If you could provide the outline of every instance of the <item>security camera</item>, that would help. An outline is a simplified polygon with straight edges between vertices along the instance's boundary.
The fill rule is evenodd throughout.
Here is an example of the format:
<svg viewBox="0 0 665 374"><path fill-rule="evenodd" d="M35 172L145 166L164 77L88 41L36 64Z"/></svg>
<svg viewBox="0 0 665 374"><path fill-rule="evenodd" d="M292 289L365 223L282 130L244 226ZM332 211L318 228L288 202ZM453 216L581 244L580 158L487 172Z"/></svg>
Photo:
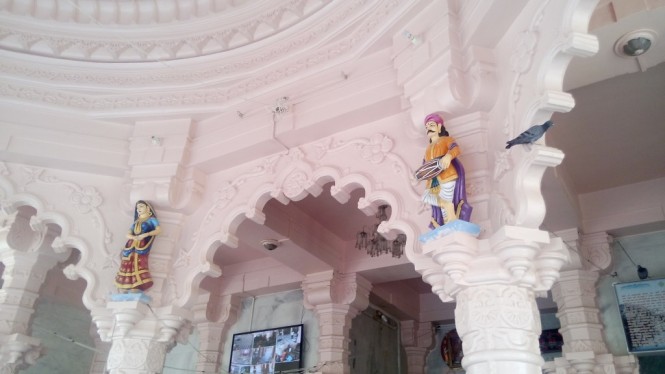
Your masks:
<svg viewBox="0 0 665 374"><path fill-rule="evenodd" d="M270 250L271 251L275 249L280 245L279 241L272 239L261 240L261 244L266 250Z"/></svg>

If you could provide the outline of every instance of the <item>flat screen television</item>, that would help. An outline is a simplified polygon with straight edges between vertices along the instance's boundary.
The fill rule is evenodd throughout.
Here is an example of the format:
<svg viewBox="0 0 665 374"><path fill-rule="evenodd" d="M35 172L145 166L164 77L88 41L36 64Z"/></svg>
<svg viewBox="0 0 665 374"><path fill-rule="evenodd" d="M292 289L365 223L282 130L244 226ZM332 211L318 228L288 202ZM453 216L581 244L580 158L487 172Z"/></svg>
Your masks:
<svg viewBox="0 0 665 374"><path fill-rule="evenodd" d="M229 374L270 374L284 372L296 372L302 368L302 350L303 324L233 334Z"/></svg>

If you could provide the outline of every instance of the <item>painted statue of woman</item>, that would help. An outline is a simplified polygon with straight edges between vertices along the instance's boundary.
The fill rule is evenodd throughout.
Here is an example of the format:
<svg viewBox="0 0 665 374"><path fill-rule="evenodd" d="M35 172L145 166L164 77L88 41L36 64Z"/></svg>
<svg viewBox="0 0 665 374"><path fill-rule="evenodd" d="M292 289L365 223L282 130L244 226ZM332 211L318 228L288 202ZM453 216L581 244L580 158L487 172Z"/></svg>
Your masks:
<svg viewBox="0 0 665 374"><path fill-rule="evenodd" d="M148 258L154 239L161 231L159 224L152 206L147 202L143 200L136 201L134 216L134 221L127 235L127 241L122 252L121 264L115 279L115 284L118 289L123 292L131 291L136 292L146 290L152 286L153 282L149 271Z"/></svg>

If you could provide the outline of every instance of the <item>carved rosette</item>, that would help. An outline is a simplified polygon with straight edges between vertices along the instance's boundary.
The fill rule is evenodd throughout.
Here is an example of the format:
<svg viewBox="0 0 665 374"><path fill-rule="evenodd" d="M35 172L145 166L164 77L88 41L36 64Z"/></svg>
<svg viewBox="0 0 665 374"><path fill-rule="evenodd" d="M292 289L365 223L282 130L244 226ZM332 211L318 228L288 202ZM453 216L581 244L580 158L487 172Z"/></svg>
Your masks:
<svg viewBox="0 0 665 374"><path fill-rule="evenodd" d="M122 339L114 341L108 356L107 367L110 374L131 374L158 373L162 372L164 360L167 352L165 343L149 339Z"/></svg>
<svg viewBox="0 0 665 374"><path fill-rule="evenodd" d="M458 294L455 315L457 330L463 341L464 356L463 364L468 373L488 373L481 368L487 364L500 366L502 362L515 361L541 367L542 363L538 342L538 337L541 331L540 321L533 291L523 287L506 285L486 285L466 288ZM480 368L475 367L480 364Z"/></svg>

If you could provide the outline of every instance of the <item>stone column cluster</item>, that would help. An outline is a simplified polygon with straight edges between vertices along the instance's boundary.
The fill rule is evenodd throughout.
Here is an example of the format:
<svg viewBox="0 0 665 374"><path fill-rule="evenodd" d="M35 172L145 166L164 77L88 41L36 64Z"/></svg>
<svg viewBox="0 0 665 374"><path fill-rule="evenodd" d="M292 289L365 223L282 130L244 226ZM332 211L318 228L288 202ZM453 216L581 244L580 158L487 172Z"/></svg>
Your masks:
<svg viewBox="0 0 665 374"><path fill-rule="evenodd" d="M552 294L558 308L557 316L561 324L560 332L564 341L563 356L546 365L546 373L566 374L570 373L589 374L599 371L631 374L638 373L636 359L632 356L616 357L609 353L603 335L603 327L596 299L597 295L596 286L599 276L599 272L609 267L611 263L610 248L612 238L605 233L586 234L579 237L575 232L567 242L576 259L561 272L560 278L552 288Z"/></svg>
<svg viewBox="0 0 665 374"><path fill-rule="evenodd" d="M305 307L314 311L319 323L319 361L317 365L317 373L326 374L348 374L350 370L348 359L349 345L349 331L353 318L368 307L371 284L367 280L356 274L341 274L331 270L307 275L302 284Z"/></svg>

